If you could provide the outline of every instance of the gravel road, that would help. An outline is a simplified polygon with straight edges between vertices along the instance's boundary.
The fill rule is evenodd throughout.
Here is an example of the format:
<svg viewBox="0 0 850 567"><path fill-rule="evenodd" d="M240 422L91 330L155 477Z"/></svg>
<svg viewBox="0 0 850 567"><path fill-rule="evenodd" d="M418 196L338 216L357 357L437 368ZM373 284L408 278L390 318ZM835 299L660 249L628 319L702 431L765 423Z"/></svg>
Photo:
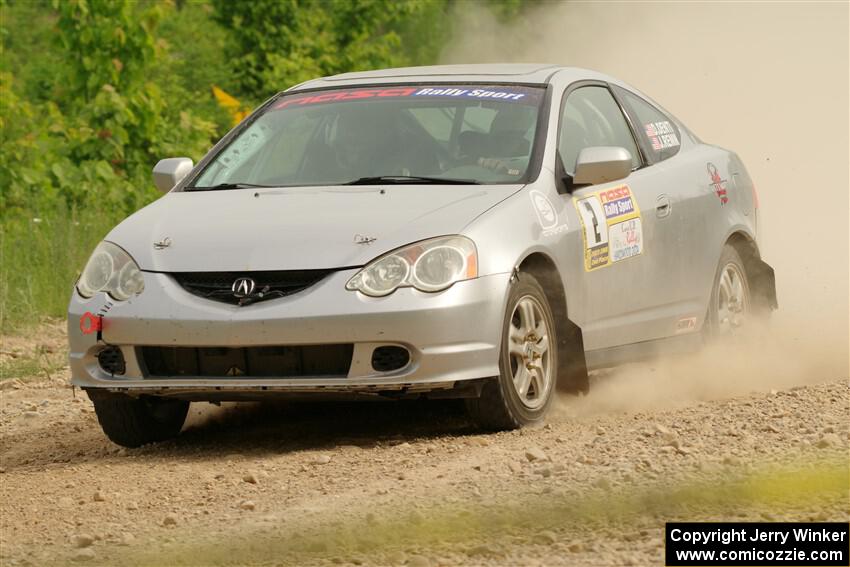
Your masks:
<svg viewBox="0 0 850 567"><path fill-rule="evenodd" d="M436 566L444 565L662 565L664 521L670 519L847 520L850 514L847 486L850 395L846 375L804 380L802 386L746 387L695 390L648 377L663 369L644 366L593 376L593 393L585 399L560 398L546 427L483 435L469 425L458 404L443 402L318 403L214 406L194 403L184 433L174 441L133 450L119 448L104 439L87 396L68 388L66 369L50 377L0 381L0 476L2 512L1 565L101 564L114 565L279 565L328 564Z"/></svg>

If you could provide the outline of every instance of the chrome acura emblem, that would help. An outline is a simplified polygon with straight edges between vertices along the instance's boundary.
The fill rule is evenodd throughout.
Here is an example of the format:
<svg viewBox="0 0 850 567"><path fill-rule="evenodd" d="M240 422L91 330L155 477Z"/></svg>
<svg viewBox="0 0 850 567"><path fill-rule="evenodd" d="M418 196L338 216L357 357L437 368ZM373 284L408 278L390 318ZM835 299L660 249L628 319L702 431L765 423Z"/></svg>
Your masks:
<svg viewBox="0 0 850 567"><path fill-rule="evenodd" d="M239 278L234 281L231 289L235 298L243 298L250 297L254 292L256 285L254 280L250 278Z"/></svg>

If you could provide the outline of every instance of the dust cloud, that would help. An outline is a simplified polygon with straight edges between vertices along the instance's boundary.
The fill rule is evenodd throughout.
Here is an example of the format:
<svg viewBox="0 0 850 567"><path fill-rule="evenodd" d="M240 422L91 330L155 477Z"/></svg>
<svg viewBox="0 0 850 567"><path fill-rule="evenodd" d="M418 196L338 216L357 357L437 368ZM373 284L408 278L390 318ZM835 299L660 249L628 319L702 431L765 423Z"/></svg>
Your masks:
<svg viewBox="0 0 850 567"><path fill-rule="evenodd" d="M561 403L578 412L641 410L832 379L848 377L850 291L848 287L848 194L850 190L848 130L850 59L848 52L850 3L666 3L541 3L516 25L504 26L469 2L457 12L459 34L443 55L444 63L511 62L547 62L595 69L622 79L647 94L690 127L704 141L734 150L742 157L756 185L761 205L760 242L763 258L775 268L780 306L767 327L732 345L716 345L695 356L626 367L594 377L593 392L587 399Z"/></svg>
<svg viewBox="0 0 850 567"><path fill-rule="evenodd" d="M702 401L724 399L748 394L755 391L768 392L846 377L846 366L841 367L841 361L824 355L823 349L815 341L805 340L772 322L756 323L744 334L728 341L710 344L696 354L670 357L593 373L590 395L578 398L563 396L556 405L555 416L570 417L615 413L646 412L680 408Z"/></svg>

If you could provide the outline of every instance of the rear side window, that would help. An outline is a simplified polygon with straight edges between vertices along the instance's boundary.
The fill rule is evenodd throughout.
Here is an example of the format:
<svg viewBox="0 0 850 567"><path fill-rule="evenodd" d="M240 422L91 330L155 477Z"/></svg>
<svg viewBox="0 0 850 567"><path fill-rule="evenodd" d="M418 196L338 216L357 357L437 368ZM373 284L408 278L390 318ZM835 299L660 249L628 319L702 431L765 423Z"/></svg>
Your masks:
<svg viewBox="0 0 850 567"><path fill-rule="evenodd" d="M650 163L656 163L672 157L677 154L680 148L681 140L680 132L672 120L653 105L631 92L618 87L614 87L633 119L635 129Z"/></svg>

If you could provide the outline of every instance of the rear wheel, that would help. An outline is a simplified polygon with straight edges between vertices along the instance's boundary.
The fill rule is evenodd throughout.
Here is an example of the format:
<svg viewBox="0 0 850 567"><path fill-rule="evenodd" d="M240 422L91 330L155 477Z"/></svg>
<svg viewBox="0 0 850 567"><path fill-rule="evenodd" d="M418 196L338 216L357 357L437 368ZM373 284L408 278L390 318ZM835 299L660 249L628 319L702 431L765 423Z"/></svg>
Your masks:
<svg viewBox="0 0 850 567"><path fill-rule="evenodd" d="M147 396L136 398L121 394L88 390L88 394L93 403L98 420L106 436L115 443L127 447L137 447L149 443L162 441L177 436L182 429L189 407L189 401L177 400Z"/></svg>
<svg viewBox="0 0 850 567"><path fill-rule="evenodd" d="M481 427L489 429L511 429L541 421L551 404L558 370L557 347L558 343L552 313L542 288L534 277L526 273L519 273L517 282L511 286L503 327L499 377L486 383L479 398L466 400L467 408L471 416Z"/></svg>
<svg viewBox="0 0 850 567"><path fill-rule="evenodd" d="M734 247L726 245L722 251L709 306L708 322L711 335L716 338L735 336L741 332L750 314L751 308L750 288L743 262L740 256Z"/></svg>

